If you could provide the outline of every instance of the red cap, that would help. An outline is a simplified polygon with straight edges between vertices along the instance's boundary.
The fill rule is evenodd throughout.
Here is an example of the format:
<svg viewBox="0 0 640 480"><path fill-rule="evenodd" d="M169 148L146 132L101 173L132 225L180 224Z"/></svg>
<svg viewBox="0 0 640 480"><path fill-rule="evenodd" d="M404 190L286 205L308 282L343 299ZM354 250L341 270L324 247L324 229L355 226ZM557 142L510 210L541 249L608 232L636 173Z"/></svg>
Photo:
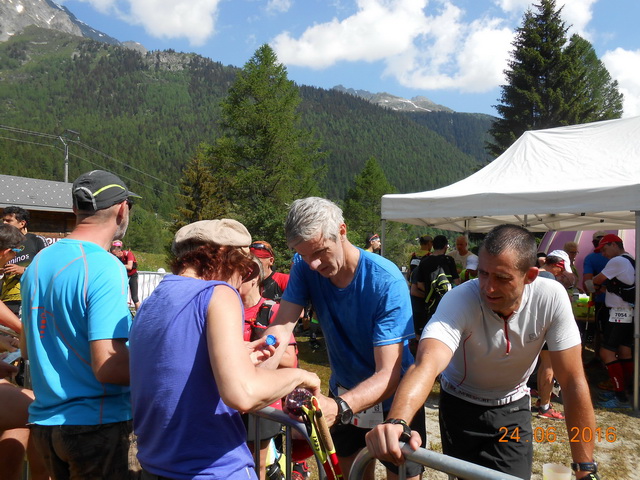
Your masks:
<svg viewBox="0 0 640 480"><path fill-rule="evenodd" d="M600 252L603 246L610 243L617 242L621 243L623 242L621 238L614 234L608 234L606 235L600 239L600 241L598 245L594 250L596 252Z"/></svg>

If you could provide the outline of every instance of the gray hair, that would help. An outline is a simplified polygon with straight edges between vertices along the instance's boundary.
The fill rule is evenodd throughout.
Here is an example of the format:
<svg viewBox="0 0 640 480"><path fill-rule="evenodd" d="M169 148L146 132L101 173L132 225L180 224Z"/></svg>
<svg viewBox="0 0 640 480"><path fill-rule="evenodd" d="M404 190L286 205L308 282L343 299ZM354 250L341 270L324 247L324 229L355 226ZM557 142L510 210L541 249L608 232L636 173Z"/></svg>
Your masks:
<svg viewBox="0 0 640 480"><path fill-rule="evenodd" d="M309 197L307 198L295 200L291 205L285 223L285 230L286 240L289 247L293 248L299 243L313 239L321 232L323 238L336 242L338 240L340 225L344 223L342 210L334 203L328 199L317 197Z"/></svg>

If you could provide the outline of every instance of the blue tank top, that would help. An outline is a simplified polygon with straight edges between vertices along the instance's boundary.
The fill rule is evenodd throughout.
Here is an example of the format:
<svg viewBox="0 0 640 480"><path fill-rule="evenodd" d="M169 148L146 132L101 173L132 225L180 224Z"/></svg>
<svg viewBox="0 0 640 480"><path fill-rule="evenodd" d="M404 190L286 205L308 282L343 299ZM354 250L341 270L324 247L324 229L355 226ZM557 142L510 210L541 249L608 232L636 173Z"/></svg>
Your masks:
<svg viewBox="0 0 640 480"><path fill-rule="evenodd" d="M130 337L131 396L134 417L134 429L138 438L138 457L143 468L153 474L176 479L255 479L254 462L246 444L246 432L239 413L222 402L211 368L206 339L206 313L214 288L223 283L170 275L165 277L152 294L143 304L135 318ZM242 331L242 319L238 319L238 336Z"/></svg>

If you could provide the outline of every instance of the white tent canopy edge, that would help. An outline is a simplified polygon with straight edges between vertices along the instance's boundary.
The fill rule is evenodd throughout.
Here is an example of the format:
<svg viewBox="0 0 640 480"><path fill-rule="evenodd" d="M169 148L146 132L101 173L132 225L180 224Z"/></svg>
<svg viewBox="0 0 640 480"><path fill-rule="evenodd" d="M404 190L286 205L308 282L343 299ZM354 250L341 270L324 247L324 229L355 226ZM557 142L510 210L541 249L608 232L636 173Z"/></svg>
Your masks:
<svg viewBox="0 0 640 480"><path fill-rule="evenodd" d="M504 223L521 225L535 232L554 230L581 230L636 229L635 257L640 259L640 116L585 124L525 132L509 149L487 166L466 178L443 188L419 193L383 195L381 203L381 216L384 223L388 220L454 231L485 233L495 226ZM640 308L635 308L635 351L634 408L639 409L638 375L640 368ZM636 275L636 305L640 305L640 276ZM541 188L541 185L549 185L550 180L555 189Z"/></svg>

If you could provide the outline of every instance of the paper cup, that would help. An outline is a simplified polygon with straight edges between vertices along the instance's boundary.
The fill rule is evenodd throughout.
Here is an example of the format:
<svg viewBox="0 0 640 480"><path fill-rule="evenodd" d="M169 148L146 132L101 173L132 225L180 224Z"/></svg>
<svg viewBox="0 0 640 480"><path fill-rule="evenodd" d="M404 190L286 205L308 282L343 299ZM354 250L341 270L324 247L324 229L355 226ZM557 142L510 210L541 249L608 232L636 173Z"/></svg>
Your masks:
<svg viewBox="0 0 640 480"><path fill-rule="evenodd" d="M560 464L547 463L543 465L543 480L571 480L571 476L572 472L570 468Z"/></svg>

